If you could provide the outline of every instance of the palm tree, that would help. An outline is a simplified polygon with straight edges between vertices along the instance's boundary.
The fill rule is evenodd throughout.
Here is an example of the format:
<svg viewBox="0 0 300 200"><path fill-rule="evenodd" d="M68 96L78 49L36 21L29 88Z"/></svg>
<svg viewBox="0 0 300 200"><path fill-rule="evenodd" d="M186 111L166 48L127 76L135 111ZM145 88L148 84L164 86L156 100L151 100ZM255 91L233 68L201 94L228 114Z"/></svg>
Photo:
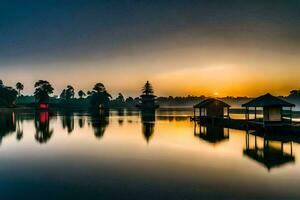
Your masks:
<svg viewBox="0 0 300 200"><path fill-rule="evenodd" d="M153 95L154 91L153 92L153 87L152 86L149 82L148 80L142 89L142 93L145 95Z"/></svg>
<svg viewBox="0 0 300 200"><path fill-rule="evenodd" d="M18 91L18 93L19 97L21 93L20 94L21 90L25 89L24 88L24 86L21 82L17 82L19 83L16 83L16 88Z"/></svg>
<svg viewBox="0 0 300 200"><path fill-rule="evenodd" d="M54 89L48 81L42 80L40 80L36 82L34 86L35 87L35 91L34 93L36 100L38 100L39 103L46 101L50 100L49 99L49 95L52 94Z"/></svg>
<svg viewBox="0 0 300 200"><path fill-rule="evenodd" d="M83 98L83 96L87 96L86 95L81 89L79 92L78 90L78 96L81 98Z"/></svg>

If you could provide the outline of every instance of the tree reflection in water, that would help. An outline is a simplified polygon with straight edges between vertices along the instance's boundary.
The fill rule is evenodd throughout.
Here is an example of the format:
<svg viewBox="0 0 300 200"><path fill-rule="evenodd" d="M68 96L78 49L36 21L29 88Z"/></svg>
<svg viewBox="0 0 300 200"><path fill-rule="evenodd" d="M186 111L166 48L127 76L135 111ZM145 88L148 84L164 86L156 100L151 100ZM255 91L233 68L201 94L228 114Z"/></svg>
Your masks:
<svg viewBox="0 0 300 200"><path fill-rule="evenodd" d="M118 122L120 126L122 125L124 121L125 109L124 108L121 108L117 109L117 114L119 117Z"/></svg>
<svg viewBox="0 0 300 200"><path fill-rule="evenodd" d="M109 110L105 109L101 109L101 110L97 112L93 111L91 113L91 117L90 121L93 129L94 130L94 134L96 138L101 138L103 137L107 126L108 126L109 122Z"/></svg>
<svg viewBox="0 0 300 200"><path fill-rule="evenodd" d="M48 142L51 137L53 133L53 129L50 129L49 111L37 111L35 114L35 127L36 131L35 138L37 142L41 144L46 143Z"/></svg>
<svg viewBox="0 0 300 200"><path fill-rule="evenodd" d="M13 133L16 131L15 114L14 112L3 112L5 113L1 113L0 118L0 142L1 144L2 140L4 137Z"/></svg>
<svg viewBox="0 0 300 200"><path fill-rule="evenodd" d="M68 134L69 133L72 133L74 129L74 112L70 110L64 110L62 113L61 117L62 125L63 129L67 129Z"/></svg>
<svg viewBox="0 0 300 200"><path fill-rule="evenodd" d="M22 128L23 123L23 119L22 115L16 113L15 115L15 119L17 128L16 133L16 137L17 141L20 141L23 137L23 126Z"/></svg>
<svg viewBox="0 0 300 200"><path fill-rule="evenodd" d="M78 125L81 129L82 128L85 126L85 116L81 115L79 116L78 117Z"/></svg>
<svg viewBox="0 0 300 200"><path fill-rule="evenodd" d="M246 138L245 147L243 150L245 157L255 161L264 167L269 170L290 163L290 164L295 163L295 157L293 151L293 142L300 143L294 137L290 138L284 133L276 134L264 131L250 131L245 132ZM3 112L0 116L0 142L8 135L16 133L16 139L20 141L23 137L23 119L31 121L34 119L35 133L34 137L37 143L46 144L51 138L55 130L50 128L50 115L48 111L37 111L31 113L9 112ZM102 138L109 123L109 110L101 110L97 112L86 112L78 114L78 127L83 128L88 124L93 130L96 138ZM194 135L202 140L215 145L229 140L229 128L225 127L208 124L195 124ZM155 124L156 120L167 120L178 121L173 117L155 116L155 110L141 110L141 117L142 133L147 143L149 143L155 132ZM67 128L68 132L72 132L74 128L74 112L64 112L61 116L63 127ZM118 114L126 116L123 112L119 112ZM184 120L184 116L177 119L180 120ZM87 118L88 114L91 116ZM88 119L87 123L84 122Z"/></svg>

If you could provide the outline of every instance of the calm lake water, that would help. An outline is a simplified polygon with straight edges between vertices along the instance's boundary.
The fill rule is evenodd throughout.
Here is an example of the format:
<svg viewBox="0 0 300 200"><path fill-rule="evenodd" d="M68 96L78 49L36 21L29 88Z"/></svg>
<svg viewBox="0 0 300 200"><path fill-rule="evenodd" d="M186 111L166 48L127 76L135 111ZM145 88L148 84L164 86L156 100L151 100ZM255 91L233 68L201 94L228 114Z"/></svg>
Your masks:
<svg viewBox="0 0 300 200"><path fill-rule="evenodd" d="M300 199L300 172L299 155L300 145L296 143L269 140L267 146L263 138L251 135L242 130L227 129L222 127L195 126L188 116L193 112L181 110L158 110L155 115L143 115L137 111L119 110L100 115L94 113L61 111L63 112L6 112L0 114L0 134L1 138L0 155L0 183L1 199L177 199Z"/></svg>

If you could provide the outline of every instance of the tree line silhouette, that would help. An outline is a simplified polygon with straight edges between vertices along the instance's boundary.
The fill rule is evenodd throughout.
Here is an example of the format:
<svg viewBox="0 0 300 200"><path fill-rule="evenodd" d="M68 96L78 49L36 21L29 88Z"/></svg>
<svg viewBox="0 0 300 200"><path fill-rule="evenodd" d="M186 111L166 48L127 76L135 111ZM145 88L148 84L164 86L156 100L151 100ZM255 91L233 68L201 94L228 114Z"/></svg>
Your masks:
<svg viewBox="0 0 300 200"><path fill-rule="evenodd" d="M7 86L0 80L0 107L30 106L33 106L40 103L45 103L50 104L56 107L61 107L68 108L79 107L118 108L127 108L125 107L133 108L141 104L143 95L155 97L152 85L147 80L147 82L142 89L142 95L138 97L129 97L125 98L123 94L119 93L117 97L113 99L109 92L106 89L103 83L96 83L90 91L78 90L76 98L76 92L74 87L68 84L65 89L62 90L59 96L52 96L54 89L52 85L47 80L40 80L34 83L34 87L35 89L33 95L29 95L25 96L21 93L24 89L24 85L20 82L16 82L15 88ZM204 95L198 96L193 96L190 95L186 96L179 96L175 97L171 96L167 97L157 97L155 100L158 105L163 106L191 106L206 98ZM281 98L286 98L294 102L300 102L300 90L292 90L288 96ZM248 97L223 97L222 100L229 103L243 102L249 99Z"/></svg>
<svg viewBox="0 0 300 200"><path fill-rule="evenodd" d="M16 89L11 88L11 90L15 91L15 95L10 102L9 102L11 106L15 105L32 105L41 103L45 103L54 105L58 107L70 108L75 107L87 107L106 108L113 107L117 108L130 107L134 107L140 103L140 97L132 98L134 97L129 97L125 99L121 92L114 100L106 89L103 83L96 83L92 89L92 90L85 92L83 90L79 90L77 94L79 98L74 97L76 93L73 86L69 85L64 89L62 91L59 96L49 96L53 93L54 89L51 84L47 81L43 80L39 80L34 84L35 90L33 96L23 96L20 92L24 89L24 85L20 82L16 84Z"/></svg>

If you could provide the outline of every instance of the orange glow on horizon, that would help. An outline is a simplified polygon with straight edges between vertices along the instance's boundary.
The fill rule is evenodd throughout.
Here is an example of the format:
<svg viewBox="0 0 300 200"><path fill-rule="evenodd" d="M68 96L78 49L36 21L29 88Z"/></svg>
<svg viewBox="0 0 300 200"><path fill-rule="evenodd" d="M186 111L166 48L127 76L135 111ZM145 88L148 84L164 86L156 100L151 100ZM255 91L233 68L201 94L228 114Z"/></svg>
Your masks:
<svg viewBox="0 0 300 200"><path fill-rule="evenodd" d="M73 85L76 91L81 90L87 91L92 89L93 85L98 82L102 82L110 93L115 96L120 92L125 96L139 96L142 85L148 80L152 83L157 96L182 96L191 95L198 96L202 95L209 96L215 96L214 93L218 92L218 97L231 96L257 96L268 92L277 95L288 95L290 90L297 89L300 87L300 80L298 76L300 73L298 54L293 54L264 51L253 48L236 48L210 45L201 47L197 45L184 48L178 48L162 44L157 47L157 51L150 50L125 52L121 55L100 60L96 59L53 63L43 65L40 70L30 71L26 71L20 70L12 72L8 71L4 72L7 76L22 77L26 77L26 80L20 80L25 86L24 94L32 94L34 89L33 85L36 80L43 79L49 80L53 85L55 89L54 94L59 95L61 90L69 84ZM3 79L9 85L14 85L14 79ZM54 70L56 66L60 66L60 71Z"/></svg>

